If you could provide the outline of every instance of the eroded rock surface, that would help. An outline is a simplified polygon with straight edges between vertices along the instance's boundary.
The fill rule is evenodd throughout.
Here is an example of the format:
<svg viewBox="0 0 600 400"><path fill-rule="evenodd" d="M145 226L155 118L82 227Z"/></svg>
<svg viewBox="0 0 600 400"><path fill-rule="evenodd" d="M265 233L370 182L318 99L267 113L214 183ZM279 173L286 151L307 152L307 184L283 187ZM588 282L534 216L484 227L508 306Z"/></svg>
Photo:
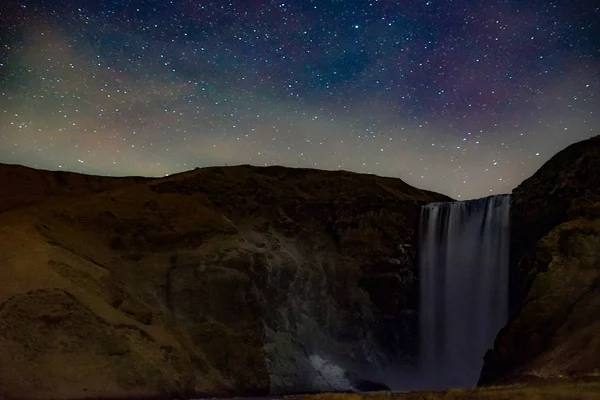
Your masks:
<svg viewBox="0 0 600 400"><path fill-rule="evenodd" d="M493 351L487 354L480 383L487 384L543 378L594 376L600 375L600 136L571 145L547 162L538 172L513 191L512 226L512 271L526 296L506 327L499 334Z"/></svg>
<svg viewBox="0 0 600 400"><path fill-rule="evenodd" d="M54 202L37 198L35 204L21 209L13 202L0 216L0 394L12 398L78 397L174 395L184 397L206 395L248 395L334 389L322 366L338 366L344 375L363 381L377 381L377 368L411 359L414 350L416 297L414 238L421 204L447 199L443 196L416 189L399 180L348 173L274 167L265 168L239 167L201 169L159 180L135 181L117 188L109 184L89 190L80 188Z"/></svg>

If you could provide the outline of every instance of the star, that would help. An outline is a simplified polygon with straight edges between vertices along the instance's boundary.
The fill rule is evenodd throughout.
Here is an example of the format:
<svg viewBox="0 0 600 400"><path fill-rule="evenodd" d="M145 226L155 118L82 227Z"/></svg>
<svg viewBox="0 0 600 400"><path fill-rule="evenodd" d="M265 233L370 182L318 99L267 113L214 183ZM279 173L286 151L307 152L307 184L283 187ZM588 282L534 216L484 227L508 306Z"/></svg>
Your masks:
<svg viewBox="0 0 600 400"><path fill-rule="evenodd" d="M6 10L1 29L0 162L96 174L163 176L199 166L243 164L296 166L348 170L397 177L413 185L463 199L508 192L566 145L599 134L600 43L594 39L600 28L600 9L590 4L544 3L526 6L516 1L493 1L475 9L466 0L402 4L381 1L223 2L142 4L82 2L75 8L66 3L35 0L12 3Z"/></svg>

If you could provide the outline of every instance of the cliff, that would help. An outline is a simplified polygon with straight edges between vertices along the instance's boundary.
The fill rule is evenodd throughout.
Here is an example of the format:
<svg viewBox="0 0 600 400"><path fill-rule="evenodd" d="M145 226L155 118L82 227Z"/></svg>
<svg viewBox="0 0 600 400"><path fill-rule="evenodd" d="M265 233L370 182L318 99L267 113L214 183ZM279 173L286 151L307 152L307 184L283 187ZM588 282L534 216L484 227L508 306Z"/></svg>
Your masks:
<svg viewBox="0 0 600 400"><path fill-rule="evenodd" d="M499 333L493 350L486 355L480 384L493 384L540 379L598 377L600 372L600 135L568 147L549 160L541 169L514 190L511 214L512 226L511 266L515 282L523 295L522 301L505 328Z"/></svg>
<svg viewBox="0 0 600 400"><path fill-rule="evenodd" d="M76 398L148 396L254 395L292 391L344 389L352 380L376 378L378 368L411 359L414 350L416 294L414 239L421 204L447 199L442 195L415 189L400 180L360 174L276 167L259 168L247 166L199 169L162 179L90 177L0 166L0 184L4 197L0 205L0 398ZM15 169L29 180L15 178ZM340 377L338 366L349 372Z"/></svg>

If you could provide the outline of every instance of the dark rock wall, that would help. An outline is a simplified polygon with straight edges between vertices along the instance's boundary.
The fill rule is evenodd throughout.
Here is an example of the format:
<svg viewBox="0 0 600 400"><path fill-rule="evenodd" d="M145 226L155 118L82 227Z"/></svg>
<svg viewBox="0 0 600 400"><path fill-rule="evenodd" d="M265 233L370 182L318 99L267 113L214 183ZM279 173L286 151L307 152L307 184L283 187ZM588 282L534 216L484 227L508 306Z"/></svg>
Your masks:
<svg viewBox="0 0 600 400"><path fill-rule="evenodd" d="M533 256L536 242L552 229L561 223L580 217L593 216L598 211L594 208L600 197L600 135L588 140L576 143L559 152L540 168L533 176L526 180L513 191L512 196L513 202L511 210L511 264L516 268L515 272L522 285L522 296L526 293L538 271L537 268L530 269L526 266L518 267L522 259Z"/></svg>
<svg viewBox="0 0 600 400"><path fill-rule="evenodd" d="M75 186L76 195L0 214L0 392L12 398L41 397L50 392L61 398L170 394L179 396L258 395L274 392L339 389L350 382L369 381L389 363L410 362L416 347L416 290L415 233L421 205L448 198L412 187L399 180L359 174L275 167L263 168L243 166L202 169L161 179L110 189L110 182L94 191Z"/></svg>
<svg viewBox="0 0 600 400"><path fill-rule="evenodd" d="M357 185L357 174L287 169L274 167L257 170L243 165L234 169L212 168L182 180L160 183L150 186L158 193L194 194L204 196L213 207L233 222L246 242L258 248L250 251L255 261L250 279L257 284L259 296L265 307L263 320L265 331L267 358L271 374L273 392L305 390L310 389L315 378L309 357L315 355L373 378L390 363L410 362L415 355L416 311L416 286L415 233L421 205L435 199L441 200L445 197L416 190L398 180L361 176L361 184ZM341 389L324 385L321 390Z"/></svg>
<svg viewBox="0 0 600 400"><path fill-rule="evenodd" d="M584 361L591 356L593 360L600 360L600 348L594 346L594 342L576 338L574 329L600 335L600 331L593 326L599 321L600 310L585 317L583 304L588 304L587 313L595 309L593 305L599 295L595 283L600 272L598 233L598 220L600 216L600 135L570 146L553 157L538 171L513 191L513 202L511 212L512 235L511 242L511 299L513 315L507 326L498 335L494 349L487 354L480 382L486 384L532 378L544 378L561 375L593 374L599 363ZM579 370L571 365L580 358Z"/></svg>

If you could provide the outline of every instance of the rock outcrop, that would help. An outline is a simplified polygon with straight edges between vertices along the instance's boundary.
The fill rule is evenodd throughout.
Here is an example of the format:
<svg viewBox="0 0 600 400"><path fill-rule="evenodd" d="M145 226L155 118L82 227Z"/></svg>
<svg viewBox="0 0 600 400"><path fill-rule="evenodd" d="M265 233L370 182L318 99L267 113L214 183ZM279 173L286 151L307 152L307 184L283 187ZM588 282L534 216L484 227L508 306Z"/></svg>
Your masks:
<svg viewBox="0 0 600 400"><path fill-rule="evenodd" d="M600 136L575 144L558 153L530 178L513 191L511 256L513 277L525 295L507 326L499 333L493 350L486 355L480 383L487 384L565 377L599 376L600 372Z"/></svg>
<svg viewBox="0 0 600 400"><path fill-rule="evenodd" d="M93 397L237 395L344 389L350 375L356 382L377 382L377 368L409 360L414 350L416 297L414 239L421 205L447 197L411 187L400 180L348 173L274 167L260 168L243 166L200 169L162 179L125 178L118 180L69 174L66 182L53 173L26 170L34 182L55 179L45 194L27 185L37 196L29 201L15 189L11 201L5 201L0 212L0 398L72 398Z"/></svg>

